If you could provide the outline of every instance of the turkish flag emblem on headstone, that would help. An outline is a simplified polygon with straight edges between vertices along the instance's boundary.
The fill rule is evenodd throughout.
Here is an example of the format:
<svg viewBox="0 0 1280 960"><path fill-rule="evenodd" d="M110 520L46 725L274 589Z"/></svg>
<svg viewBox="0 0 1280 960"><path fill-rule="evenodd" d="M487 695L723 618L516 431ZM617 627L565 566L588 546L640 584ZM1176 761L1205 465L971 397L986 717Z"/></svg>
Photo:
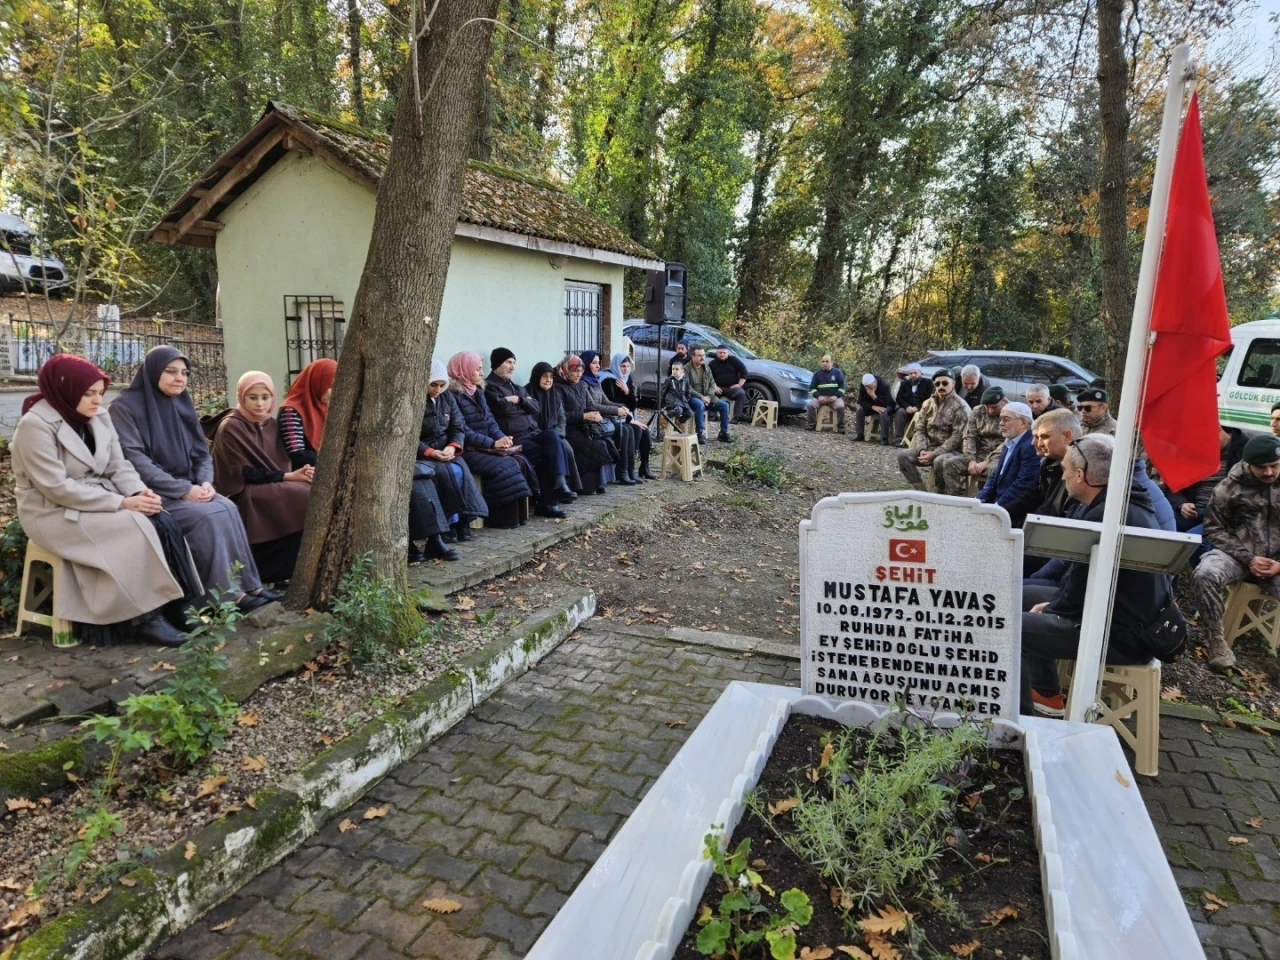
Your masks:
<svg viewBox="0 0 1280 960"><path fill-rule="evenodd" d="M890 539L888 544L890 560L894 563L925 563L927 542L923 540L907 539Z"/></svg>

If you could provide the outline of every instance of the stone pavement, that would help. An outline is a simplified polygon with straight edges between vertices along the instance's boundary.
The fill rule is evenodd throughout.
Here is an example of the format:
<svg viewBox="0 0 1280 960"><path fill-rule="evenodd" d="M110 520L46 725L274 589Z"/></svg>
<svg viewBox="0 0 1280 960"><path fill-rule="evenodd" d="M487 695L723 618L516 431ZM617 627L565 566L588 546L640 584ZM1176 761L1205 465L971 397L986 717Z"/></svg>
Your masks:
<svg viewBox="0 0 1280 960"><path fill-rule="evenodd" d="M727 683L733 679L798 684L798 662L613 632L607 624L593 622L547 657L536 670L508 685L440 740L391 773L377 788L298 850L152 955L167 960L266 960L270 958L438 958L442 960L505 960L523 955ZM1164 717L1160 778L1136 777L1210 959L1280 957L1280 795L1280 752L1268 737ZM455 899L463 908L448 917L431 914L420 905L432 896ZM1231 904L1212 913L1203 911L1205 889ZM389 805L387 817L364 821L364 810ZM359 828L343 833L339 823L348 817ZM1230 836L1246 836L1248 844L1232 845ZM1246 822L1261 815L1260 829Z"/></svg>

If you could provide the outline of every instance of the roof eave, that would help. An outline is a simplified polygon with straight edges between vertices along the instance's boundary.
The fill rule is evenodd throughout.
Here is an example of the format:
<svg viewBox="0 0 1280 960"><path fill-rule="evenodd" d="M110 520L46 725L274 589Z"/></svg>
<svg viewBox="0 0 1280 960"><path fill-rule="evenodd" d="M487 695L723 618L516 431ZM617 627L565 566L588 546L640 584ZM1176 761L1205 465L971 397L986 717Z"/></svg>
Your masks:
<svg viewBox="0 0 1280 960"><path fill-rule="evenodd" d="M510 231L489 226L460 221L455 230L455 236L485 241L551 255L559 255L597 262L649 270L664 269L666 263L655 258L645 258L626 253L584 246L564 241Z"/></svg>

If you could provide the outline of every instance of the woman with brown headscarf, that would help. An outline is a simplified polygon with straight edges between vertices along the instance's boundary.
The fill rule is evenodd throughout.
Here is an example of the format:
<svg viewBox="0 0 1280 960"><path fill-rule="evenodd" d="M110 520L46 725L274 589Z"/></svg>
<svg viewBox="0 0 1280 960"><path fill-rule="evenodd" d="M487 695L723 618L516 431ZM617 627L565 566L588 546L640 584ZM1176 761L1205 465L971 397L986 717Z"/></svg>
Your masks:
<svg viewBox="0 0 1280 960"><path fill-rule="evenodd" d="M308 464L294 469L283 445L278 422L273 417L277 394L271 376L259 371L249 371L237 383L237 405L219 425L213 442L214 488L237 504L260 575L266 583L290 580L301 541L314 468Z"/></svg>

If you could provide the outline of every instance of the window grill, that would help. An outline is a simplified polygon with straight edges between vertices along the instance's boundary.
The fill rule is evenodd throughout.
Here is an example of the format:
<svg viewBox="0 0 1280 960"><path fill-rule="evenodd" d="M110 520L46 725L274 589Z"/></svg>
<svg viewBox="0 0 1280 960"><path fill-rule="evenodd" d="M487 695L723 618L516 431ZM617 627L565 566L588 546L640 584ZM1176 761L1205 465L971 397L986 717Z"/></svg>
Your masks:
<svg viewBox="0 0 1280 960"><path fill-rule="evenodd" d="M577 355L586 350L594 350L600 353L603 336L605 289L603 285L576 281L565 281L566 355Z"/></svg>
<svg viewBox="0 0 1280 960"><path fill-rule="evenodd" d="M331 296L317 295L285 295L284 302L288 367L288 385L309 363L322 358L338 360L345 328L344 304Z"/></svg>

